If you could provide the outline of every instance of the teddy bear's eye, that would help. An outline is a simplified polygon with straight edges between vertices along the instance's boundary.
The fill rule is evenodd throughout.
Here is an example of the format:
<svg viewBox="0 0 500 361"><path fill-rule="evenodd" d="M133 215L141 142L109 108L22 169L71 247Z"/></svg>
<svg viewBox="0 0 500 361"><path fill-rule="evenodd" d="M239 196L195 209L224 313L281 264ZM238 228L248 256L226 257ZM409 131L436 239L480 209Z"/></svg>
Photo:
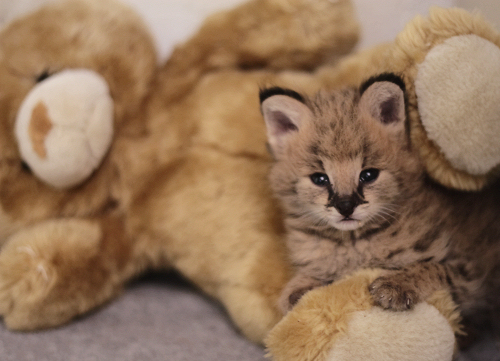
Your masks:
<svg viewBox="0 0 500 361"><path fill-rule="evenodd" d="M29 173L33 172L31 170L31 169L27 163L23 161L21 161L21 168L24 172Z"/></svg>
<svg viewBox="0 0 500 361"><path fill-rule="evenodd" d="M48 70L44 70L43 72L36 77L36 82L39 83L47 79L51 75Z"/></svg>

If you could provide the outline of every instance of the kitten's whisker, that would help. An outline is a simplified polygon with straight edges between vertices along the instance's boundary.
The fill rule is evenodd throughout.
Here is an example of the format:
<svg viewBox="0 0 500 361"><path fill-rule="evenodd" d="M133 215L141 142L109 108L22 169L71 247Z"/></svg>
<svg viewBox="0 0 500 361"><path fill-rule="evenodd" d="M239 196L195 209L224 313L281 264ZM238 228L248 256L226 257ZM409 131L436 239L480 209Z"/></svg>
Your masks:
<svg viewBox="0 0 500 361"><path fill-rule="evenodd" d="M396 215L399 214L395 211L384 208L379 208L378 212L385 212L386 214L390 214L392 216L396 218Z"/></svg>
<svg viewBox="0 0 500 361"><path fill-rule="evenodd" d="M396 217L397 213L398 215L397 209L394 209L390 207L390 206L386 204L382 204L381 206L380 204L379 212L377 213L381 213L391 217L395 221L399 224L401 224L400 221L399 217ZM391 205L392 207L396 207L396 205Z"/></svg>
<svg viewBox="0 0 500 361"><path fill-rule="evenodd" d="M392 214L388 212L383 210L378 210L380 211L376 213L387 215L385 216L387 216L395 220L397 220L397 218Z"/></svg>
<svg viewBox="0 0 500 361"><path fill-rule="evenodd" d="M321 228L328 227L329 225L329 219L324 216L323 212L318 211L314 210L309 211L303 212L304 216L305 216L315 223L312 223L317 227Z"/></svg>
<svg viewBox="0 0 500 361"><path fill-rule="evenodd" d="M377 214L378 217L382 218L385 222L390 223L390 221L381 214Z"/></svg>
<svg viewBox="0 0 500 361"><path fill-rule="evenodd" d="M400 220L393 215L390 214L382 211L380 211L379 213L378 211L378 216L382 217L384 219L388 222L390 223L395 222L401 225ZM385 217L384 216L390 217L391 220L392 218L392 222Z"/></svg>
<svg viewBox="0 0 500 361"><path fill-rule="evenodd" d="M380 209L384 209L385 210L396 213L399 209L394 205L392 205L392 207L389 205L385 204L381 204L380 207Z"/></svg>
<svg viewBox="0 0 500 361"><path fill-rule="evenodd" d="M379 205L387 207L391 207L395 209L399 208L402 206L394 203L382 203Z"/></svg>
<svg viewBox="0 0 500 361"><path fill-rule="evenodd" d="M366 222L366 223L370 223L370 222L374 221L377 216L377 214L371 214L368 218Z"/></svg>

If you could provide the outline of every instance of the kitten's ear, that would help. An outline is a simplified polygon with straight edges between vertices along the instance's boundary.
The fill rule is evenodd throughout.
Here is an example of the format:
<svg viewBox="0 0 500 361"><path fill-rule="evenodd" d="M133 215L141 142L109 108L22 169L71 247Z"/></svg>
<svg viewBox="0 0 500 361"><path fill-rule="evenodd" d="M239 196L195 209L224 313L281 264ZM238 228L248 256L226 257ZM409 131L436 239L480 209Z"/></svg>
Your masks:
<svg viewBox="0 0 500 361"><path fill-rule="evenodd" d="M280 152L286 144L289 139L291 134L298 131L304 123L312 119L313 115L310 109L305 103L304 98L299 94L290 90L279 88L263 89L260 93L261 109L267 129L267 135L269 144L274 155Z"/></svg>
<svg viewBox="0 0 500 361"><path fill-rule="evenodd" d="M367 113L382 124L401 129L404 125L405 115L405 101L404 84L401 79L394 75L385 74L372 79L365 83L361 88L360 110Z"/></svg>

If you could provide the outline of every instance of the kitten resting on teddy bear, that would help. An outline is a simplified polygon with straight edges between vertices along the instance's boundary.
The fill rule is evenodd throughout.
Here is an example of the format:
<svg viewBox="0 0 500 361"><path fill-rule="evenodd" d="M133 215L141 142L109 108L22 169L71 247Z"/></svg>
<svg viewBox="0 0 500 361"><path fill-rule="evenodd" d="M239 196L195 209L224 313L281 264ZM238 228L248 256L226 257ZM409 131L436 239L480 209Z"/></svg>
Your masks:
<svg viewBox="0 0 500 361"><path fill-rule="evenodd" d="M360 269L383 268L383 274L368 286L374 302L381 307L398 311L412 309L414 305L442 289L449 290L465 315L482 305L495 303L492 295L499 293L500 245L500 225L497 212L500 199L500 182L485 190L474 194L466 194L449 190L429 180L415 148L409 143L405 106L405 86L403 80L394 74L383 74L370 79L358 88L350 87L307 97L290 90L275 87L261 91L261 101L270 147L275 160L271 173L271 184L286 213L287 242L291 260L297 271L283 291L280 304L285 313L310 289L336 281Z"/></svg>

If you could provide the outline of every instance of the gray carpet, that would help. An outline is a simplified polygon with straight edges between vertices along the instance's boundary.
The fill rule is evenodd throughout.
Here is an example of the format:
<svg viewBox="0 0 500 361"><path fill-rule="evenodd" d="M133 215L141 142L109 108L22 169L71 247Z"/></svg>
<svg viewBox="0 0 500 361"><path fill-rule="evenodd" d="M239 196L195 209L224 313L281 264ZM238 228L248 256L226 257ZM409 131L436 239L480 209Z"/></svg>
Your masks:
<svg viewBox="0 0 500 361"><path fill-rule="evenodd" d="M493 338L493 334L491 330L485 329L483 334L481 334L474 344L471 345L465 352L460 355L456 361L500 361L500 344Z"/></svg>
<svg viewBox="0 0 500 361"><path fill-rule="evenodd" d="M0 326L0 361L7 361L131 361L154 361L158 360L179 361L192 361L196 360L211 361L264 361L264 350L248 341L233 328L223 309L175 276L170 274L150 276L133 283L121 297L97 311L64 327L52 330L33 333L13 333ZM500 353L491 338L486 337L474 344L467 354L461 355L459 361L500 361Z"/></svg>
<svg viewBox="0 0 500 361"><path fill-rule="evenodd" d="M187 361L199 360L210 361L236 360L241 361L264 361L264 351L259 347L249 342L234 329L221 308L175 277L159 275L140 280L131 285L121 297L90 315L61 328L33 333L13 333L0 326L0 361L75 361L154 360Z"/></svg>

